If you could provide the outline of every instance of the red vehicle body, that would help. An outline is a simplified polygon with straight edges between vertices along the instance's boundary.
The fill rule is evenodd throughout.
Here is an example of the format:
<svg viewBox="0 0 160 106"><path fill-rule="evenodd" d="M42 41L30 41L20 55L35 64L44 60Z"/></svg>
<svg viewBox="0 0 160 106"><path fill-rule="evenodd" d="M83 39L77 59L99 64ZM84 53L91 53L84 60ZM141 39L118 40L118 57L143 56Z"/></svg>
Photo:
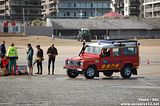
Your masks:
<svg viewBox="0 0 160 106"><path fill-rule="evenodd" d="M87 79L91 79L99 76L99 72L104 72L102 73L106 76L110 76L114 73L112 72L120 72L122 77L125 78L130 78L130 77L132 74L137 75L137 71L139 64L139 44L137 41L133 40L106 40L102 41L98 41L100 42L84 45L78 57L70 58L66 59L65 66L63 67L67 69L67 75L71 78L75 78L79 75L77 74L84 74L84 75Z"/></svg>

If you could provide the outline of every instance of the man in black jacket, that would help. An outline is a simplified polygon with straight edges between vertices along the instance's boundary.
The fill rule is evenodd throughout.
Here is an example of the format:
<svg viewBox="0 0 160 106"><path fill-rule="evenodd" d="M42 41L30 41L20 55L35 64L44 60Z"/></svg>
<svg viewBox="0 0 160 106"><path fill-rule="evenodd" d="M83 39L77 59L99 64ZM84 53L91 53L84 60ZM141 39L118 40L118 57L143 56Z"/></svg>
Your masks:
<svg viewBox="0 0 160 106"><path fill-rule="evenodd" d="M55 45L53 44L48 48L47 52L48 58L49 56L48 63L48 76L50 73L50 67L52 61L52 75L54 75L54 70L55 66L54 65L56 56L58 55L57 49L53 46Z"/></svg>
<svg viewBox="0 0 160 106"><path fill-rule="evenodd" d="M1 46L1 57L3 58L5 56L6 52L5 42L4 40Z"/></svg>
<svg viewBox="0 0 160 106"><path fill-rule="evenodd" d="M42 66L42 61L44 60L43 55L43 51L40 47L40 45L37 45L36 48L37 48L36 61L34 61L38 64L37 65L38 72L34 74L42 74L43 67ZM34 62L34 64L35 64L35 63Z"/></svg>

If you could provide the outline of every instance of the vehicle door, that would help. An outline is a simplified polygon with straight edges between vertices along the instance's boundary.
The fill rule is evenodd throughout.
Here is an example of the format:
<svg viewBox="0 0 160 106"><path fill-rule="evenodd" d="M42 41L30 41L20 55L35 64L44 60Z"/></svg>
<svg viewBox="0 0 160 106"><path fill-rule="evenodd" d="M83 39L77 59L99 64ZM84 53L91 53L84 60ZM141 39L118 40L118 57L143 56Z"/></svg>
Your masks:
<svg viewBox="0 0 160 106"><path fill-rule="evenodd" d="M100 56L100 60L99 69L100 71L109 70L111 69L112 58L111 57L111 49L102 49L101 55ZM107 51L107 52L106 53L106 51Z"/></svg>
<svg viewBox="0 0 160 106"><path fill-rule="evenodd" d="M139 64L139 57L138 48L136 47L127 47L123 48L123 59L124 65L126 63L130 63L136 66L140 65Z"/></svg>
<svg viewBox="0 0 160 106"><path fill-rule="evenodd" d="M120 70L122 65L122 52L121 48L113 48L112 50L112 54L111 54L113 61L112 62L112 66L111 66L113 70Z"/></svg>

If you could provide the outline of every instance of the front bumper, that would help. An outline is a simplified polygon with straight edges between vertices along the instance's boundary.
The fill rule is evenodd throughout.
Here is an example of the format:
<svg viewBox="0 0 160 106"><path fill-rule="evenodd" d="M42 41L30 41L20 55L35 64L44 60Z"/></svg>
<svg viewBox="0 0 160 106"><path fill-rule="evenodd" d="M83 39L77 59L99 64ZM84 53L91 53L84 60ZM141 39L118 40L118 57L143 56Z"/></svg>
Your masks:
<svg viewBox="0 0 160 106"><path fill-rule="evenodd" d="M65 66L62 68L66 69L79 71L83 71L83 69L74 67Z"/></svg>

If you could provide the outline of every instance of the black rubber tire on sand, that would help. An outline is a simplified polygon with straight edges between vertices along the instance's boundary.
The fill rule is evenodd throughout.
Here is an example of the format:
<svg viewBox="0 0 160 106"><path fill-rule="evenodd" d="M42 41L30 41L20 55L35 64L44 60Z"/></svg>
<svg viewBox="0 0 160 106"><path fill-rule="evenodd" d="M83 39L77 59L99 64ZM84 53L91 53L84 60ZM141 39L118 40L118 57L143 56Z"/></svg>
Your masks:
<svg viewBox="0 0 160 106"><path fill-rule="evenodd" d="M68 77L72 78L76 78L78 76L78 72L75 70L67 70L67 73Z"/></svg>
<svg viewBox="0 0 160 106"><path fill-rule="evenodd" d="M121 76L124 78L130 78L132 74L132 67L129 65L125 65L123 69L121 71Z"/></svg>
<svg viewBox="0 0 160 106"><path fill-rule="evenodd" d="M85 78L89 79L93 79L96 75L97 71L95 67L93 66L91 66L87 68L88 69L84 71L84 74Z"/></svg>

